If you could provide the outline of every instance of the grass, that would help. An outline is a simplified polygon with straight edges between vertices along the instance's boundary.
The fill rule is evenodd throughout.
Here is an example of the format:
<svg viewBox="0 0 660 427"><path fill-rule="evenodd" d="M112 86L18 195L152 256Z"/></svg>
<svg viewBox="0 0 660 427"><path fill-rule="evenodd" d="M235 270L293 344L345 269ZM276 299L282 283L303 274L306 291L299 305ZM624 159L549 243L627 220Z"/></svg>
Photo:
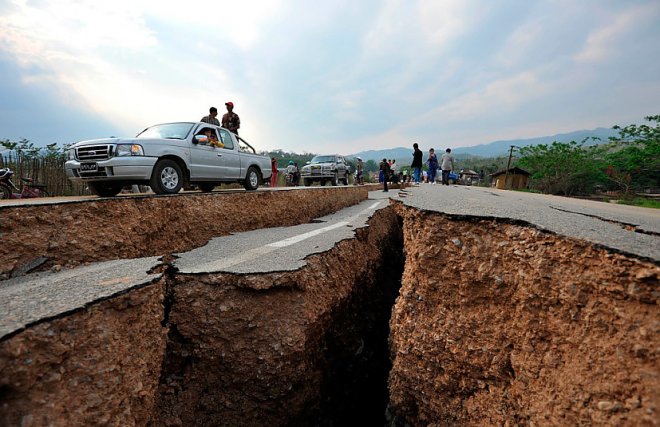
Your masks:
<svg viewBox="0 0 660 427"><path fill-rule="evenodd" d="M618 203L623 204L636 206L649 208L660 209L660 201L656 200L639 197L627 200L619 200Z"/></svg>

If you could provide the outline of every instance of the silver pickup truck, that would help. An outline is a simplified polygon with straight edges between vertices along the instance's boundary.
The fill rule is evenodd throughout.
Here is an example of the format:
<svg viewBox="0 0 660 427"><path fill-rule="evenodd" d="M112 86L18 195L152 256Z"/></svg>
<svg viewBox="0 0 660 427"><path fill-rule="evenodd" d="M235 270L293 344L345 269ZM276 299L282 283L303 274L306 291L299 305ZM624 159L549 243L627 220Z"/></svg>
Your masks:
<svg viewBox="0 0 660 427"><path fill-rule="evenodd" d="M74 144L67 150L66 173L70 181L85 182L94 194L105 197L116 196L124 186L135 184L149 185L156 194L173 194L179 192L184 183L194 184L206 193L221 182L239 182L248 190L256 190L261 182L270 178L272 168L268 156L257 155L255 150L238 136L221 127L205 123L179 122L156 125L148 128L132 139L113 138L83 141Z"/></svg>
<svg viewBox="0 0 660 427"><path fill-rule="evenodd" d="M343 156L335 154L333 155L318 155L314 157L302 168L300 173L304 186L310 186L313 182L318 181L322 186L329 182L335 187L339 182L343 182L344 185L348 185L350 168Z"/></svg>

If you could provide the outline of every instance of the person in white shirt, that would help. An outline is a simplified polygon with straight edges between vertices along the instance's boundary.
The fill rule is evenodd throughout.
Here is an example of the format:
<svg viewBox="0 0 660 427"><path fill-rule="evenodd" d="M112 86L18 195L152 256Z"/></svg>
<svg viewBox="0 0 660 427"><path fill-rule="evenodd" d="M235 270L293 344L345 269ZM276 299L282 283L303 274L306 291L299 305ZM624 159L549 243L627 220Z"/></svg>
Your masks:
<svg viewBox="0 0 660 427"><path fill-rule="evenodd" d="M451 149L447 147L446 152L441 158L442 180L443 185L449 185L449 174L454 168L454 164L455 162L454 157L451 153Z"/></svg>

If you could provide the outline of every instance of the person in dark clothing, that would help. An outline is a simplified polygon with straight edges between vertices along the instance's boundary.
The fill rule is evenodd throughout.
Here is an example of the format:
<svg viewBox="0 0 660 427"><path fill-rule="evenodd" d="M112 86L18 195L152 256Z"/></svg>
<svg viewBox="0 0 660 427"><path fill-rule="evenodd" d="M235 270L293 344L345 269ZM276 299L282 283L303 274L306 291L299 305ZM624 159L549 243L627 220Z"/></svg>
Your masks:
<svg viewBox="0 0 660 427"><path fill-rule="evenodd" d="M428 168L428 182L434 185L435 183L436 172L438 168L438 160L433 148L429 150L428 160L427 158Z"/></svg>
<svg viewBox="0 0 660 427"><path fill-rule="evenodd" d="M419 184L421 172L423 152L419 148L417 143L414 143L413 146L414 150L413 155L413 161L411 167L413 170L413 177L415 184Z"/></svg>
<svg viewBox="0 0 660 427"><path fill-rule="evenodd" d="M216 117L218 113L216 108L214 107L210 107L208 116L204 116L200 121L218 126L220 126L220 123Z"/></svg>
<svg viewBox="0 0 660 427"><path fill-rule="evenodd" d="M384 177L383 182L384 187L383 192L388 192L388 179L391 173L390 166L386 159L384 158L380 164L379 167L380 171L382 171Z"/></svg>
<svg viewBox="0 0 660 427"><path fill-rule="evenodd" d="M240 127L240 120L239 116L235 113L233 111L234 106L233 102L227 102L225 104L228 112L222 116L222 126L230 131L238 136L238 130Z"/></svg>

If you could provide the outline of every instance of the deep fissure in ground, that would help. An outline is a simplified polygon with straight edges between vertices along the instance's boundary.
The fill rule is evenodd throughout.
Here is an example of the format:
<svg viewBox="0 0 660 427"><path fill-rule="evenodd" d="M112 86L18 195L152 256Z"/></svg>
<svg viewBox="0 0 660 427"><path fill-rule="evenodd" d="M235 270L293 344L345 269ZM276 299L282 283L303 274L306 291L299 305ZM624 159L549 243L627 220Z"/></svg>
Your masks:
<svg viewBox="0 0 660 427"><path fill-rule="evenodd" d="M152 425L310 425L383 424L387 402L387 378L390 367L388 347L389 319L399 287L404 264L400 223L390 208L375 214L368 227L356 231L356 238L340 242L332 251L308 257L306 268L297 271L250 275L237 275L224 273L188 275L175 272L168 277L170 306L166 355L162 367Z"/></svg>
<svg viewBox="0 0 660 427"><path fill-rule="evenodd" d="M374 214L366 227L328 252L310 256L304 269L256 275L212 274L181 274L169 266L161 281L95 305L86 310L27 329L0 344L0 421L8 425L79 424L160 425L408 425L605 424L654 425L659 401L658 360L660 317L657 310L659 266L521 224L500 220L458 217L422 211L397 203Z"/></svg>

